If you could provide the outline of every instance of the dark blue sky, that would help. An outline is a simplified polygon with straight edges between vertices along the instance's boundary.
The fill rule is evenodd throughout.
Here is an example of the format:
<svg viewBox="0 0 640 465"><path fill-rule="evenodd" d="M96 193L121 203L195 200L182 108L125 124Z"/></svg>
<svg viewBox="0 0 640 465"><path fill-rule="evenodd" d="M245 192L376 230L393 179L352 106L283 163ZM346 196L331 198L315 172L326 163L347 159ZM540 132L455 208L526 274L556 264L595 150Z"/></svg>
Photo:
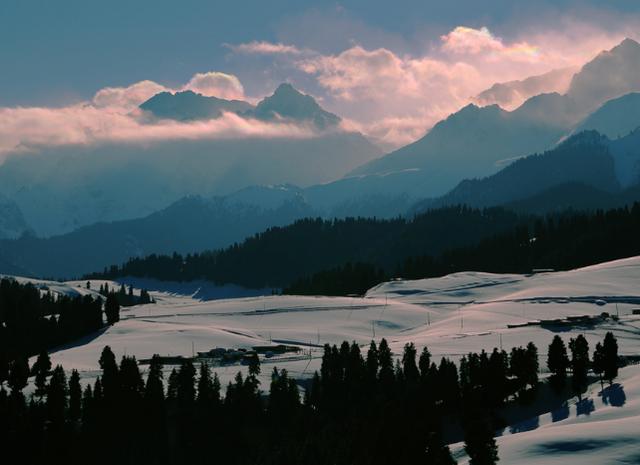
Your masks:
<svg viewBox="0 0 640 465"><path fill-rule="evenodd" d="M218 70L238 74L250 93L259 83L251 75L256 69L233 60L224 44L259 40L288 42L326 52L336 52L354 42L386 47L399 52L411 52L423 39L436 38L459 24L474 27L487 26L506 37L515 33L522 24L530 25L536 21L552 22L558 13L590 14L604 3L612 13L637 12L640 8L635 0L609 1L568 1L517 2L501 0L430 1L406 0L386 1L358 0L335 2L288 0L225 1L111 0L107 1L79 0L1 0L0 5L0 106L27 105L60 105L87 98L101 87L126 85L144 79L152 79L169 86L183 83L197 71Z"/></svg>

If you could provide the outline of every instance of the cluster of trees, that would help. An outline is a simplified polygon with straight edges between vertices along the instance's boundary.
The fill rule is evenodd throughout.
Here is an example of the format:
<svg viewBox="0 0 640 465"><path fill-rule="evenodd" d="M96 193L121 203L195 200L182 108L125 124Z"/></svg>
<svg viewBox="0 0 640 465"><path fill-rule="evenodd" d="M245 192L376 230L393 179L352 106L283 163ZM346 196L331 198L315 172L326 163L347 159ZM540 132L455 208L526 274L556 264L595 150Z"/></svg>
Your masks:
<svg viewBox="0 0 640 465"><path fill-rule="evenodd" d="M39 351L63 344L96 331L104 326L102 301L89 295L72 297L63 295L54 296L50 291L42 291L30 283L22 284L12 279L0 279L0 373L15 359L21 359L24 364L27 357L38 353Z"/></svg>
<svg viewBox="0 0 640 465"><path fill-rule="evenodd" d="M134 356L123 356L119 364L110 347L105 347L100 358L101 376L81 390L78 373L73 370L68 378L60 365L51 370L51 362L45 350L30 369L27 363L14 363L8 373L0 374L0 385L6 383L11 393L0 387L0 435L7 440L7 450L14 448L27 464L46 461L84 462L89 455L95 463L193 463L266 464L298 463L313 464L356 464L423 463L451 465L455 463L445 442L445 433L452 439L463 437L472 464L493 464L499 459L494 433L499 423L499 409L512 399L532 401L538 382L538 350L533 343L512 349L510 353L500 350L467 354L458 366L446 357L436 363L426 347L419 353L413 343L408 343L396 361L385 338L377 345L373 340L364 354L358 344L325 345L320 370L307 382L301 399L298 383L284 370L273 369L267 397L261 394L259 376L261 368L257 355L250 361L247 376L239 372L222 395L221 382L205 362L196 367L189 358L171 371L165 383L160 356L152 357L145 379ZM547 363L554 377L563 377L570 367L575 378L584 367L584 338L580 335L570 343L571 360L561 339L556 337L550 346ZM612 381L617 369L617 342L609 332L593 358L593 369ZM35 376L35 389L28 404L23 393L29 375ZM450 433L461 425L463 433Z"/></svg>
<svg viewBox="0 0 640 465"><path fill-rule="evenodd" d="M134 294L133 286L129 286L128 291L123 282L117 291L109 287L108 283L100 284L99 293L106 298L110 295L114 296L120 306L126 307L136 305L153 303L153 299L146 289L141 289L139 297ZM87 281L86 285L87 289L91 289L91 282Z"/></svg>
<svg viewBox="0 0 640 465"><path fill-rule="evenodd" d="M640 254L640 243L635 239L640 233L640 203L632 207L585 213L566 212L545 217L520 217L513 213L499 208L481 210L464 207L450 207L429 211L410 220L349 219L328 221L317 219L301 220L289 226L273 228L223 250L183 256L178 254L133 258L121 266L115 266L91 276L105 278L133 276L182 281L205 279L221 284L232 283L255 288L273 287L299 294L360 294L369 287L391 277L418 278L440 276L453 272L472 269L493 272L527 273L536 268L570 269L595 263Z"/></svg>
<svg viewBox="0 0 640 465"><path fill-rule="evenodd" d="M561 337L556 335L549 346L548 353L547 367L552 374L551 379L552 385L557 389L564 388L568 371L571 370L571 387L580 397L588 385L588 372L590 368L600 377L601 384L605 379L611 384L618 373L619 361L617 340L611 332L607 332L602 343L597 342L592 360L589 355L589 345L584 335L579 335L575 338L570 338L569 349L571 353L571 359L568 355L567 347Z"/></svg>

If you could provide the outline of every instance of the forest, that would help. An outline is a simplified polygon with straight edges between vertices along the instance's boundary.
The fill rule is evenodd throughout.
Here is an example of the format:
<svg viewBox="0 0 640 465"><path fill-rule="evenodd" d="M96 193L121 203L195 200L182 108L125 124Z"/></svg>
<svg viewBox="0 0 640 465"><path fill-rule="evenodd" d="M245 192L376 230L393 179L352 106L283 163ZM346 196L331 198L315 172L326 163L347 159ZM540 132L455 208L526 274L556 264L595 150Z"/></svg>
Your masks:
<svg viewBox="0 0 640 465"><path fill-rule="evenodd" d="M53 367L46 351L41 353L32 367L16 360L7 373L0 372L0 385L6 381L10 391L0 388L0 430L6 457L20 457L22 463L85 463L88 456L94 463L263 464L455 464L446 441L463 440L472 465L495 464L499 458L494 432L505 426L500 410L507 404L533 403L541 386L538 348L532 343L512 349L510 353L494 348L492 352L468 353L457 364L448 359L434 360L426 347L419 352L413 343L406 343L402 354L393 355L385 338L378 343L372 340L368 347L344 341L340 346L325 344L320 371L308 382L292 379L285 370L272 369L270 385L263 396L258 376L262 368L257 354L249 363L246 375L239 372L223 394L221 383L208 364L186 359L165 378L160 356L154 356L144 374L134 356L123 356L119 364L109 346L104 347L99 362L102 371L95 381L82 387L79 373L73 369L69 377L62 366ZM602 343L598 343L592 358L587 340L580 334L566 345L560 336L555 336L548 349L547 366L556 395L561 396L570 373L570 394L582 395L587 386L589 370L611 383L618 373L618 346L615 337L608 332ZM35 376L35 389L28 400L23 392L30 376ZM451 436L452 427L458 427L461 434Z"/></svg>
<svg viewBox="0 0 640 465"><path fill-rule="evenodd" d="M385 220L354 218L339 220L304 219L285 227L272 228L225 249L185 255L152 255L142 258L133 258L120 266L114 266L86 278L112 278L131 276L177 281L204 279L221 284L232 283L252 288L270 288L288 293L336 295L361 294L374 285L386 279L398 277L410 279L439 276L463 270L498 272L528 273L537 268L563 270L640 254L640 204L635 203L632 207L582 213L570 211L543 217L523 216L498 208L480 210L466 207L450 207L429 211L410 220L401 219Z"/></svg>

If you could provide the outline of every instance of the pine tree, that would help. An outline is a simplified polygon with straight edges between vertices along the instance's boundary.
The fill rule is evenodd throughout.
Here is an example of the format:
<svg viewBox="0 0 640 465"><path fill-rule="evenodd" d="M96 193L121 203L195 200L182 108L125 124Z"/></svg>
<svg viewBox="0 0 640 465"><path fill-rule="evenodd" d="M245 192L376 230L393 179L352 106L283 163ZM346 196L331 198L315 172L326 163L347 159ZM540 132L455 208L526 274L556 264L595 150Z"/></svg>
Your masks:
<svg viewBox="0 0 640 465"><path fill-rule="evenodd" d="M197 396L196 400L201 408L210 408L213 403L214 392L213 381L210 368L206 362L202 362L200 366L197 390Z"/></svg>
<svg viewBox="0 0 640 465"><path fill-rule="evenodd" d="M618 373L618 346L617 341L612 332L607 332L604 339L603 346L604 368L604 378L608 380L611 385L613 383L613 379L617 377Z"/></svg>
<svg viewBox="0 0 640 465"><path fill-rule="evenodd" d="M420 374L422 379L426 379L428 375L429 370L431 363L431 354L427 347L425 346L422 351L419 360L418 365L420 370Z"/></svg>
<svg viewBox="0 0 640 465"><path fill-rule="evenodd" d="M379 379L384 392L388 395L390 395L394 382L394 368L392 354L387 342L383 337L380 343L378 350L379 363Z"/></svg>
<svg viewBox="0 0 640 465"><path fill-rule="evenodd" d="M12 395L19 395L27 385L30 371L27 359L24 357L18 357L10 364L10 368L7 383L11 391Z"/></svg>
<svg viewBox="0 0 640 465"><path fill-rule="evenodd" d="M108 293L105 304L105 311L107 322L110 326L114 324L120 320L120 305L118 301L118 297L113 293Z"/></svg>
<svg viewBox="0 0 640 465"><path fill-rule="evenodd" d="M52 365L51 364L50 358L47 351L42 350L39 355L31 370L31 374L35 374L35 380L34 382L36 389L34 394L41 399L46 393L47 378Z"/></svg>
<svg viewBox="0 0 640 465"><path fill-rule="evenodd" d="M74 369L71 374L69 381L69 418L73 423L79 420L81 416L82 390L80 383L80 377L78 371Z"/></svg>
<svg viewBox="0 0 640 465"><path fill-rule="evenodd" d="M168 379L167 394L167 400L177 400L178 394L179 376L177 371L174 367L170 374Z"/></svg>
<svg viewBox="0 0 640 465"><path fill-rule="evenodd" d="M101 354L99 362L100 367L102 370L102 379L101 384L102 390L102 394L105 400L110 403L115 401L118 396L119 390L119 372L114 353L109 346L105 346Z"/></svg>
<svg viewBox="0 0 640 465"><path fill-rule="evenodd" d="M67 406L67 382L65 373L63 367L57 364L52 373L47 392L47 398L46 402L47 410L47 416L54 429L61 429L65 422L65 414Z"/></svg>
<svg viewBox="0 0 640 465"><path fill-rule="evenodd" d="M456 463L451 454L449 447L444 444L439 434L432 432L427 435L426 454L423 463L431 465L455 465Z"/></svg>
<svg viewBox="0 0 640 465"><path fill-rule="evenodd" d="M493 436L493 429L489 420L486 415L476 413L473 418L467 419L465 423L465 433L464 437L465 443L465 450L470 459L470 465L494 465L499 461L497 444Z"/></svg>
<svg viewBox="0 0 640 465"><path fill-rule="evenodd" d="M195 399L195 377L196 371L191 360L186 359L182 364L178 373L177 397L179 404L183 407L191 407Z"/></svg>
<svg viewBox="0 0 640 465"><path fill-rule="evenodd" d="M376 381L378 373L379 363L379 356L377 347L376 342L372 340L369 347L367 354L366 361L366 367L368 382L371 385Z"/></svg>
<svg viewBox="0 0 640 465"><path fill-rule="evenodd" d="M589 363L589 347L586 338L582 335L578 335L577 338L570 340L569 345L572 355L571 363L572 373L572 385L574 392L576 392L581 399L582 392L586 389L587 383L587 378Z"/></svg>
<svg viewBox="0 0 640 465"><path fill-rule="evenodd" d="M402 361L402 365L404 376L407 382L412 383L416 383L419 377L419 373L418 368L416 364L416 358L417 352L414 343L407 343L404 347Z"/></svg>
<svg viewBox="0 0 640 465"><path fill-rule="evenodd" d="M552 381L558 388L563 386L566 377L567 369L569 368L570 364L569 358L567 354L567 349L564 342L560 336L556 335L549 346L547 362L547 366L552 375Z"/></svg>
<svg viewBox="0 0 640 465"><path fill-rule="evenodd" d="M593 355L592 368L594 373L599 376L602 387L603 383L603 377L605 366L605 356L602 344L599 341L596 345L595 350Z"/></svg>
<svg viewBox="0 0 640 465"><path fill-rule="evenodd" d="M161 406L164 401L163 366L159 355L155 353L152 357L146 382L144 396L147 402L152 408Z"/></svg>

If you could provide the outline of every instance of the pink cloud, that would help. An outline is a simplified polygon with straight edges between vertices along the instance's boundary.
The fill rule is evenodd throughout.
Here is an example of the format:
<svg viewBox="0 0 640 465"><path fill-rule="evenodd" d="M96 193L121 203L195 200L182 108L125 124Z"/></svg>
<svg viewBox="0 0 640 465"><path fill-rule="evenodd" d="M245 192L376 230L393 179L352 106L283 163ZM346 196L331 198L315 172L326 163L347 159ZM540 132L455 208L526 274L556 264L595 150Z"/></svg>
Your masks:
<svg viewBox="0 0 640 465"><path fill-rule="evenodd" d="M235 52L247 54L259 54L268 55L281 54L300 55L304 51L295 46L278 43L274 43L263 41L251 41L251 42L239 44L227 44L226 46Z"/></svg>
<svg viewBox="0 0 640 465"><path fill-rule="evenodd" d="M169 90L168 88L150 80L144 80L126 87L109 87L99 90L94 96L92 101L93 105L99 108L116 108L128 111L135 109L142 103L158 93Z"/></svg>
<svg viewBox="0 0 640 465"><path fill-rule="evenodd" d="M525 61L536 61L544 59L540 49L536 46L524 41L509 44L505 44L503 40L493 35L488 28L484 27L477 29L462 26L458 26L447 34L441 36L442 45L442 49L446 52L463 55L475 55L484 54L488 59L492 60L499 59L499 57Z"/></svg>
<svg viewBox="0 0 640 465"><path fill-rule="evenodd" d="M311 128L289 124L264 122L240 117L236 114L226 113L219 118L207 121L185 123L165 120L148 125L131 114L125 114L107 110L90 105L77 105L61 108L0 108L0 156L5 156L12 152L27 152L43 147L67 145L87 145L111 142L143 144L171 140L220 139L247 138L301 138L312 137L316 134Z"/></svg>
<svg viewBox="0 0 640 465"><path fill-rule="evenodd" d="M194 75L188 83L184 86L184 90L191 90L197 93L208 96L212 96L225 99L244 99L244 89L240 81L236 76L220 72L207 72L205 73L198 73Z"/></svg>

